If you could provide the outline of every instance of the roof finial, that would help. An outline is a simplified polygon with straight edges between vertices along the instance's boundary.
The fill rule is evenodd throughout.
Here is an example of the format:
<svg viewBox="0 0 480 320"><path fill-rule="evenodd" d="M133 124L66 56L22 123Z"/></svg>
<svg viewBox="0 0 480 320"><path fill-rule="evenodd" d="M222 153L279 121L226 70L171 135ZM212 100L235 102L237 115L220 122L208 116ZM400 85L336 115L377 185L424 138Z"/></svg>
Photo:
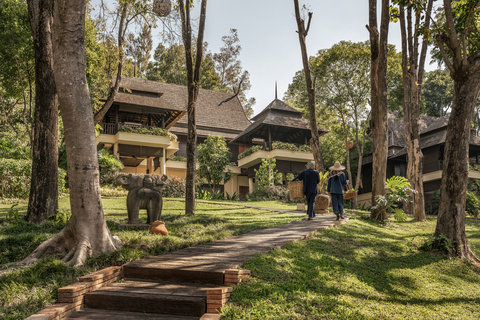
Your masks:
<svg viewBox="0 0 480 320"><path fill-rule="evenodd" d="M275 83L275 100L279 99L278 98L277 89L277 80Z"/></svg>

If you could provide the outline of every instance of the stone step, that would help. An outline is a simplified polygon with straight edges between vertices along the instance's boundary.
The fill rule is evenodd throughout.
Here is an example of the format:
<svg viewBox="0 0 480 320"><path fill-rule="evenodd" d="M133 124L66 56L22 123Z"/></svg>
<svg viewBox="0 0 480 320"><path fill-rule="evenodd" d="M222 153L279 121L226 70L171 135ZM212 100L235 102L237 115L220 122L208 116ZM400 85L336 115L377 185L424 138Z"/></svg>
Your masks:
<svg viewBox="0 0 480 320"><path fill-rule="evenodd" d="M104 310L86 308L75 312L70 315L67 319L86 320L104 320L108 319L123 320L184 320L198 320L201 318L199 317L183 316L171 315L151 314L147 313L118 311Z"/></svg>
<svg viewBox="0 0 480 320"><path fill-rule="evenodd" d="M206 312L206 290L213 287L191 284L186 284L167 282L134 281L129 280L116 283L85 295L85 308L101 309L121 311L147 313L166 314L170 315L200 317Z"/></svg>
<svg viewBox="0 0 480 320"><path fill-rule="evenodd" d="M123 267L124 275L125 279L137 279L153 281L168 281L184 283L199 283L217 285L224 285L224 270L212 270L190 269L182 268L182 266L161 265L155 266L156 265L147 266L131 263L133 264L128 264Z"/></svg>

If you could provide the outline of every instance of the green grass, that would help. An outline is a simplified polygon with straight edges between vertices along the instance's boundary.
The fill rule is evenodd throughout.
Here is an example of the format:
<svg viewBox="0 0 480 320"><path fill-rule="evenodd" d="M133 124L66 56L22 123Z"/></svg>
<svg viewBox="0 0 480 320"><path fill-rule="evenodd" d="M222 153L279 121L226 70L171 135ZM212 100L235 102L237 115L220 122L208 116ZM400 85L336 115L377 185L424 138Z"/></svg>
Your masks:
<svg viewBox="0 0 480 320"><path fill-rule="evenodd" d="M236 205L214 204L203 201L198 201L195 216L190 217L184 216L184 202L179 199L165 199L162 219L166 224L170 234L166 237L148 234L148 229L125 230L120 228L120 224L127 222L126 198L103 198L103 205L109 227L112 233L120 237L124 244L123 248L118 252L89 259L85 267L75 269L53 258L48 258L32 266L24 268L15 267L12 263L21 260L41 243L61 230L64 224L53 221L49 221L39 226L25 222L23 218L28 204L22 200L16 207L20 216L15 222L6 217L12 204L4 203L0 204L0 319L22 319L55 301L57 288L75 282L77 277L110 265L118 265L134 260L153 255L157 255L195 245L229 237L263 228L273 227L304 218L302 216L251 209ZM64 212L69 210L68 197L59 202L59 209ZM140 215L140 222L146 222L146 214L142 211Z"/></svg>
<svg viewBox="0 0 480 320"><path fill-rule="evenodd" d="M267 255L259 255L244 264L244 268L251 270L253 277L246 283L236 287L229 302L223 309L223 319L403 319L480 319L480 271L465 261L450 259L438 254L420 251L419 248L434 231L436 220L432 218L424 223L407 222L403 223L391 223L385 227L366 220L353 218L350 223L339 228L322 230L309 240L290 244ZM469 218L467 225L467 232L470 244L476 253L480 255L480 222Z"/></svg>

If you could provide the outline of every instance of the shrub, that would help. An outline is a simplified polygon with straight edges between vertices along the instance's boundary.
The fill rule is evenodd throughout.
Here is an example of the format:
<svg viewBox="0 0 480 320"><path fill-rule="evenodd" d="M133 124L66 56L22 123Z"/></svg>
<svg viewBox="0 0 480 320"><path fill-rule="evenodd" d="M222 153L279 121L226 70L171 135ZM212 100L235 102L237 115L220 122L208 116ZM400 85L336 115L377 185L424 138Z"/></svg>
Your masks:
<svg viewBox="0 0 480 320"><path fill-rule="evenodd" d="M115 182L115 175L124 167L121 161L115 156L110 153L108 149L104 148L98 151L98 159L100 174L100 184L102 185L111 184Z"/></svg>
<svg viewBox="0 0 480 320"><path fill-rule="evenodd" d="M165 197L177 198L181 198L185 197L185 181L182 179L177 177L173 177L167 179L162 190L162 196Z"/></svg>
<svg viewBox="0 0 480 320"><path fill-rule="evenodd" d="M480 212L480 208L479 210L480 205L480 201L478 197L472 192L468 192L467 190L466 207L466 212L471 215L475 217L478 217Z"/></svg>
<svg viewBox="0 0 480 320"><path fill-rule="evenodd" d="M220 185L222 181L226 182L231 179L232 174L229 169L225 172L227 167L230 163L231 154L227 145L224 137L216 136L208 136L204 143L199 145L197 155L198 167L196 173L200 179L204 179L211 189L212 194L216 195L220 193Z"/></svg>
<svg viewBox="0 0 480 320"><path fill-rule="evenodd" d="M0 177L3 177L0 180L0 198L19 198L24 199L28 197L30 189L31 167L31 160L4 159L0 157ZM66 171L59 167L58 172L58 189L59 193L66 193Z"/></svg>
<svg viewBox="0 0 480 320"><path fill-rule="evenodd" d="M405 222L407 221L407 217L406 213L401 209L397 208L395 209L394 210L394 219L398 222Z"/></svg>
<svg viewBox="0 0 480 320"><path fill-rule="evenodd" d="M187 158L182 156L177 155L173 155L171 156L166 160L177 161L182 162L186 162L187 160Z"/></svg>
<svg viewBox="0 0 480 320"><path fill-rule="evenodd" d="M269 186L265 188L265 192L269 200L289 201L289 192L287 187L283 186L277 186Z"/></svg>
<svg viewBox="0 0 480 320"><path fill-rule="evenodd" d="M261 190L257 188L251 193L246 196L246 200L249 201L262 201L270 199L268 197L268 196L267 192L265 190Z"/></svg>
<svg viewBox="0 0 480 320"><path fill-rule="evenodd" d="M264 147L260 145L254 145L240 154L239 153L238 159L241 159L250 155L257 151L262 150L264 150Z"/></svg>
<svg viewBox="0 0 480 320"><path fill-rule="evenodd" d="M160 128L149 128L141 127L135 128L128 126L122 126L119 131L122 132L127 132L141 134L151 135L162 136L169 136L171 141L177 141L177 136L166 129Z"/></svg>
<svg viewBox="0 0 480 320"><path fill-rule="evenodd" d="M128 192L128 191L121 187L111 184L109 185L105 185L100 188L100 192L103 198L104 197L118 197L127 196Z"/></svg>
<svg viewBox="0 0 480 320"><path fill-rule="evenodd" d="M31 166L31 160L4 159L0 158L0 177L3 177L0 180L0 194L1 198L27 198L29 193L30 186Z"/></svg>
<svg viewBox="0 0 480 320"><path fill-rule="evenodd" d="M256 178L258 182L258 190L265 190L266 187L274 185L276 174L277 176L277 171L275 170L276 166L276 159L272 158L262 159L261 164L258 169L254 169Z"/></svg>
<svg viewBox="0 0 480 320"><path fill-rule="evenodd" d="M386 191L385 195L377 195L376 200L378 204L371 209L376 209L382 207L386 208L386 211L390 213L394 213L397 207L407 201L411 201L411 197L408 193L414 193L417 191L410 189L410 182L405 177L397 176L393 176L385 182Z"/></svg>
<svg viewBox="0 0 480 320"><path fill-rule="evenodd" d="M311 147L308 145L304 145L298 146L292 143L288 143L276 141L272 143L272 148L275 149L287 150L292 151L311 152Z"/></svg>

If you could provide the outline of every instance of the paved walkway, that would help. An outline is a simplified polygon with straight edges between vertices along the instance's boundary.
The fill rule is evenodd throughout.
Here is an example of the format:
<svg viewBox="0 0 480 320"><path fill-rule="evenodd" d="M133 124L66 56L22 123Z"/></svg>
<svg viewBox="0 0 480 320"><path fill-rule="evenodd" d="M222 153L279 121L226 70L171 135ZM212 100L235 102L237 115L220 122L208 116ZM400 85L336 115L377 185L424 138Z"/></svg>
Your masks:
<svg viewBox="0 0 480 320"><path fill-rule="evenodd" d="M148 259L141 260L130 263L125 267L162 268L180 268L184 270L215 271L236 268L240 267L244 261L259 253L268 253L271 248L281 247L290 242L304 239L316 231L346 222L348 219L337 221L335 216L319 216L311 220L302 220L290 223L277 227L259 230L226 239L192 247ZM296 212L286 211L290 214Z"/></svg>

